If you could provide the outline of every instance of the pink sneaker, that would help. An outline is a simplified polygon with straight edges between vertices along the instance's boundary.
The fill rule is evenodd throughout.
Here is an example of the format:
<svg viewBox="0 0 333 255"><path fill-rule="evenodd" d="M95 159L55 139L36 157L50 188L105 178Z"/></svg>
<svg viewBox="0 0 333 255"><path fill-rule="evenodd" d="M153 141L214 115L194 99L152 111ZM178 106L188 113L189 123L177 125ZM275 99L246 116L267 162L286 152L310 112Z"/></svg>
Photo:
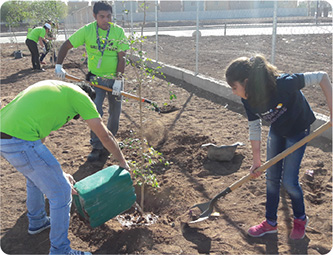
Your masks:
<svg viewBox="0 0 333 255"><path fill-rule="evenodd" d="M298 219L294 219L294 226L291 233L289 237L292 239L296 240L303 239L305 235L305 229L307 226L308 222L308 218L307 216L305 220Z"/></svg>
<svg viewBox="0 0 333 255"><path fill-rule="evenodd" d="M276 233L277 231L277 226L274 227L272 226L265 220L260 224L252 227L248 230L248 234L253 237L260 237L268 233Z"/></svg>

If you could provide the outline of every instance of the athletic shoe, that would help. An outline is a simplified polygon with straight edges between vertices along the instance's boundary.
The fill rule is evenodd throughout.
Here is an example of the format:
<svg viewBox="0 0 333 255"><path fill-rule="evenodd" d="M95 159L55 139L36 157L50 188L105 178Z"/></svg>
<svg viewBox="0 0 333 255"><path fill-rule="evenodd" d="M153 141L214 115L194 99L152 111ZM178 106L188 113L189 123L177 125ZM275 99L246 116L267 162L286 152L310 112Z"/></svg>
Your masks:
<svg viewBox="0 0 333 255"><path fill-rule="evenodd" d="M28 233L32 235L37 234L49 228L50 228L51 224L50 226L50 217L47 217L47 222L42 226L38 228L30 228L28 229Z"/></svg>
<svg viewBox="0 0 333 255"><path fill-rule="evenodd" d="M77 250L72 249L65 255L93 255L89 252L85 252Z"/></svg>
<svg viewBox="0 0 333 255"><path fill-rule="evenodd" d="M276 233L277 231L277 224L275 227L271 226L266 220L260 224L252 227L248 230L248 234L253 237L260 237L266 234L271 233Z"/></svg>
<svg viewBox="0 0 333 255"><path fill-rule="evenodd" d="M292 239L296 240L303 239L305 235L305 229L307 226L308 222L308 218L306 215L306 219L303 220L299 219L294 219L294 225L291 233L289 237Z"/></svg>

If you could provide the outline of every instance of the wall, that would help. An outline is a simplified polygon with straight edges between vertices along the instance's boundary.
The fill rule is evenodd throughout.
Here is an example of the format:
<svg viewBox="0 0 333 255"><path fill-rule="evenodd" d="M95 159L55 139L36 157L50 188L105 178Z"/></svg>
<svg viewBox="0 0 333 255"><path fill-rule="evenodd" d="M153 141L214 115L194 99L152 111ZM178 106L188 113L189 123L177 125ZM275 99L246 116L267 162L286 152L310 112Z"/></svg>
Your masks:
<svg viewBox="0 0 333 255"><path fill-rule="evenodd" d="M272 7L267 9L260 9L260 11L257 9L232 10L226 11L227 10L215 11L199 11L199 19L202 20L227 19L252 18L258 18L273 17L273 11ZM158 15L159 21L167 21L190 20L196 20L196 11L189 11L185 12L159 12ZM282 9L278 9L277 17L302 16L307 16L307 8L286 8ZM143 20L143 13L133 13L133 21L135 22ZM147 13L146 17L146 21L155 21L155 13Z"/></svg>
<svg viewBox="0 0 333 255"><path fill-rule="evenodd" d="M183 1L183 8L184 12L189 12L198 10L197 9L197 2L199 2L199 11L204 11L204 7L205 5L204 1L196 0L198 1Z"/></svg>
<svg viewBox="0 0 333 255"><path fill-rule="evenodd" d="M183 7L182 2L181 0L176 0L172 1L166 0L160 0L160 4L159 4L161 13L162 12L178 12L183 11Z"/></svg>

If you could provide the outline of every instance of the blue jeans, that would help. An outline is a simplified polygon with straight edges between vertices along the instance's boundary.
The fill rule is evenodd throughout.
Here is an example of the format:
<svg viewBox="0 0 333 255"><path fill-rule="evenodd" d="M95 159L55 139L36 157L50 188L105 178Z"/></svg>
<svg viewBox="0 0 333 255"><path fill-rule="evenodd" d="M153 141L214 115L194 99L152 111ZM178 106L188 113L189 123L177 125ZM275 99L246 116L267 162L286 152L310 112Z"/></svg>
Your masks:
<svg viewBox="0 0 333 255"><path fill-rule="evenodd" d="M68 232L70 216L70 209L72 200L71 191L71 186L65 177L60 165L48 149L40 140L36 141L27 141L16 138L10 139L0 139L0 152L2 156L20 172L26 177L27 198L26 203L28 212L29 228L38 228L45 224L47 220L45 209L45 202L44 193L49 200L51 225L50 232L50 241L51 243L50 254L66 254L70 249L70 242L68 238Z"/></svg>
<svg viewBox="0 0 333 255"><path fill-rule="evenodd" d="M109 112L109 117L107 123L107 127L115 137L119 127L119 120L121 112L122 98L122 96L117 97L117 96L112 95L112 92L108 92L105 90L95 87L94 88L96 92L96 97L94 101L94 102L101 117L103 116L103 103L106 95L107 93L109 107L108 114ZM91 138L90 143L93 147L95 149L103 149L103 146L99 139L94 132L91 131ZM110 80L110 84L107 85L111 88L115 80ZM98 85L103 85L100 81Z"/></svg>
<svg viewBox="0 0 333 255"><path fill-rule="evenodd" d="M294 217L298 218L305 215L303 192L298 179L300 165L305 151L306 144L301 147L271 167L267 169L266 174L266 218L273 221L277 221L277 212L280 195L280 185L282 184L289 195L291 200ZM282 137L278 135L270 128L267 144L267 161L286 149L290 147L309 134L310 127L306 129L306 130L292 137Z"/></svg>

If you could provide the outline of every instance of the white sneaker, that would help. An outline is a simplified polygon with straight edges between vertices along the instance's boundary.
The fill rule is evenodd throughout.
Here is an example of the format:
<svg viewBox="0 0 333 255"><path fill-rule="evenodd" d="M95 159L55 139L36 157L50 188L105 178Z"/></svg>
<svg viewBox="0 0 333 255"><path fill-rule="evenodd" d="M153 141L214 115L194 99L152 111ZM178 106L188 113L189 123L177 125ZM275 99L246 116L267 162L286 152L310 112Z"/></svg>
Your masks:
<svg viewBox="0 0 333 255"><path fill-rule="evenodd" d="M81 251L72 249L65 255L92 255L92 253L88 252Z"/></svg>

